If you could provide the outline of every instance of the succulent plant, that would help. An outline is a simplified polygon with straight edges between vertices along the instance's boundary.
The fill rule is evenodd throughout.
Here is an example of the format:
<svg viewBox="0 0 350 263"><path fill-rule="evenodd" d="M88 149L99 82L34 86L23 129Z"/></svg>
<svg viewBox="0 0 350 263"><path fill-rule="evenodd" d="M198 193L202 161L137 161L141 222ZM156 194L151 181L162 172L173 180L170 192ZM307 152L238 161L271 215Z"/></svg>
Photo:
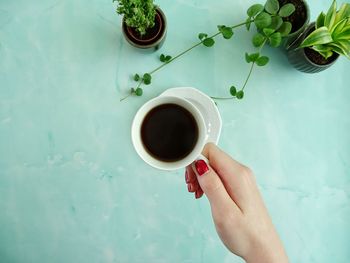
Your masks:
<svg viewBox="0 0 350 263"><path fill-rule="evenodd" d="M326 59L332 56L334 52L347 57L350 59L350 4L346 3L343 4L337 12L337 5L336 0L334 0L326 15L323 11L318 17L315 24L315 30L306 37L303 41L300 46L302 48L309 47L318 52Z"/></svg>

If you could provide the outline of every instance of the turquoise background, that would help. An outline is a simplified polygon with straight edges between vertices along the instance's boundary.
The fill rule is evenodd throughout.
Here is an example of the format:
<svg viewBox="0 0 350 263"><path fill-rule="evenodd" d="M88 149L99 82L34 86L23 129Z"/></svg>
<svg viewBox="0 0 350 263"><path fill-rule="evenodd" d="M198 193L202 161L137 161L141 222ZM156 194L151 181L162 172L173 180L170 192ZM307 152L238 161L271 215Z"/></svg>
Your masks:
<svg viewBox="0 0 350 263"><path fill-rule="evenodd" d="M215 33L217 24L235 24L245 19L245 11L254 1L226 0L219 1L199 0L157 1L166 14L168 21L168 35L162 50L153 54L146 54L128 45L121 34L121 17L116 15L112 1L53 0L11 1L0 0L0 263L29 262L181 262L190 263L229 262L234 263L243 261L228 252L217 237L206 198L195 200L187 191L182 170L173 172L158 171L143 163L133 149L130 137L130 127L133 116L141 105L166 89L177 86L194 86L210 95L226 95L230 84L241 86L249 69L244 60L244 52L254 50L249 43L253 32L246 33L243 28L236 30L234 39L228 41L218 38L216 46L211 49L201 47L155 74L153 84L145 89L145 96L120 103L119 99L133 86L132 74L146 72L160 64L156 57L161 53L175 54L195 42L199 32ZM248 85L245 100L217 102L223 119L222 134L219 145L235 158L252 168L269 210L288 252L291 262L306 263L349 263L350 221L350 118L349 60L342 58L331 68L319 74L307 75L292 69L282 51L266 47L263 52L271 57L268 67L256 69ZM313 20L321 10L326 10L332 1L309 0Z"/></svg>

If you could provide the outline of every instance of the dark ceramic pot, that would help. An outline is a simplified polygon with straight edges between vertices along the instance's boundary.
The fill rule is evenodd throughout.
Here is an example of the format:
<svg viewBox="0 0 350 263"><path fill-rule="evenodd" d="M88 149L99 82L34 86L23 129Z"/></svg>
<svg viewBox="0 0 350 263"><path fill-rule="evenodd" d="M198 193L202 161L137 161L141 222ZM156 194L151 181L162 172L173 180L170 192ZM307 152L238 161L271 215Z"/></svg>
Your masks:
<svg viewBox="0 0 350 263"><path fill-rule="evenodd" d="M287 3L292 3L294 4L296 8L295 13L291 15L288 21L292 23L292 32L288 35L284 37L283 36L281 47L288 50L288 46L296 40L300 34L301 34L305 31L308 26L310 19L310 12L309 7L306 1L304 0L279 0L279 2L281 6ZM302 18L301 22L298 20Z"/></svg>
<svg viewBox="0 0 350 263"><path fill-rule="evenodd" d="M319 55L314 51L308 48L298 48L303 41L315 28L315 23L313 22L308 26L307 30L294 41L287 51L287 56L290 63L298 70L302 72L309 73L315 73L320 72L328 68L336 62L339 57L339 54L335 53L321 64L315 61L314 55Z"/></svg>
<svg viewBox="0 0 350 263"><path fill-rule="evenodd" d="M152 50L154 51L159 49L165 41L167 29L167 23L166 18L164 14L160 8L157 8L156 11L155 22L155 26L147 31L145 36L141 37L139 33L133 28L127 26L124 19L122 23L123 32L125 39L132 45L138 48Z"/></svg>

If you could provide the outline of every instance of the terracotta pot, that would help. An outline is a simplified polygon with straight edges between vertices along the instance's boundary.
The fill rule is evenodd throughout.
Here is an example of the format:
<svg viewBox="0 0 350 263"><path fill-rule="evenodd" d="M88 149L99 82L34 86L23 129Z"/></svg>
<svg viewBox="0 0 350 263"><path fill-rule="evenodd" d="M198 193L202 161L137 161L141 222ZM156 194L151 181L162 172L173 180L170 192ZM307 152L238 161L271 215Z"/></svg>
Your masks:
<svg viewBox="0 0 350 263"><path fill-rule="evenodd" d="M322 64L318 64L312 57L313 51L307 48L298 48L305 38L313 31L315 27L315 23L314 22L309 25L307 29L299 38L295 40L287 51L287 56L290 63L298 70L307 73L315 73L320 72L328 68L336 62L339 57L339 54L335 53Z"/></svg>
<svg viewBox="0 0 350 263"><path fill-rule="evenodd" d="M122 23L123 32L125 39L132 45L138 48L145 49L154 50L154 51L160 48L164 42L166 37L167 27L167 23L166 18L164 14L160 8L157 8L156 11L155 22L155 26L152 28L147 30L145 35L141 36L135 29L127 26L124 19Z"/></svg>

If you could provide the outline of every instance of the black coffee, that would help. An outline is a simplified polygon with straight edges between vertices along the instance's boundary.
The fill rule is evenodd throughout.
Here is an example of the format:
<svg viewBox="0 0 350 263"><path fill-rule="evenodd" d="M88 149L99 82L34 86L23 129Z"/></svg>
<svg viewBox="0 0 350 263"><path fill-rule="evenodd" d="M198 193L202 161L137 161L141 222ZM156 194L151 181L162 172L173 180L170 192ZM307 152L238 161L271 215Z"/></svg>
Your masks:
<svg viewBox="0 0 350 263"><path fill-rule="evenodd" d="M147 114L142 123L141 128L141 138L144 146L150 155L159 160L167 162L172 162L180 160L187 156L192 151L196 144L198 139L198 127L196 121L191 113L186 109L176 104L163 104L154 108Z"/></svg>

